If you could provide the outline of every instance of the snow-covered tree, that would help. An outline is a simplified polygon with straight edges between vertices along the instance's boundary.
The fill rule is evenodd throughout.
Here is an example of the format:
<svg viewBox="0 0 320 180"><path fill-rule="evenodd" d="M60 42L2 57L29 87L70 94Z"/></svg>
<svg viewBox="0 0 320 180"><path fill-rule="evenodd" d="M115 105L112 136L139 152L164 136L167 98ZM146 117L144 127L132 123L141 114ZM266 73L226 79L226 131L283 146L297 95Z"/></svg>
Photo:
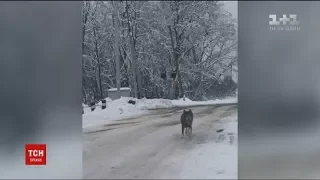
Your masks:
<svg viewBox="0 0 320 180"><path fill-rule="evenodd" d="M133 95L139 98L145 97L166 98L177 98L185 96L195 100L221 97L235 93L236 85L232 79L237 79L237 24L230 14L222 8L223 4L215 1L120 1L118 10L120 21L120 74L121 86L132 87ZM98 100L107 96L107 89L116 87L115 54L114 22L112 2L84 2L84 20L83 83L84 102L90 99ZM176 74L175 79L171 78L171 74Z"/></svg>

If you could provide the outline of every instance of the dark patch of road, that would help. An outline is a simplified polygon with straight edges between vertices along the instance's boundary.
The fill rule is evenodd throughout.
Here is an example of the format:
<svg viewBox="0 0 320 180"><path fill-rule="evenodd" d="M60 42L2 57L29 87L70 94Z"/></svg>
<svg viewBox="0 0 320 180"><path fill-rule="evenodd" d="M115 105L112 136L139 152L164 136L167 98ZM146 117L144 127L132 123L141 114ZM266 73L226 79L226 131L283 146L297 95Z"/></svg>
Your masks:
<svg viewBox="0 0 320 180"><path fill-rule="evenodd" d="M162 116L161 117L161 118L165 118L170 117L174 115L173 113L169 113L171 114L166 114Z"/></svg>
<svg viewBox="0 0 320 180"><path fill-rule="evenodd" d="M92 131L86 132L83 133L87 134L91 134L96 133L109 131L121 128L121 125L129 125L134 126L139 124L141 122L137 121L139 122L134 122L118 123L110 124L106 124L102 127L106 127L105 128ZM114 127L117 126L119 127Z"/></svg>
<svg viewBox="0 0 320 180"><path fill-rule="evenodd" d="M129 124L136 124L141 122L139 121L132 121L134 122L129 122L119 123L105 124L104 127L115 126Z"/></svg>
<svg viewBox="0 0 320 180"><path fill-rule="evenodd" d="M90 134L97 133L101 132L108 131L120 128L118 127L119 128L115 128L101 129L93 131L85 132L83 133L85 134Z"/></svg>
<svg viewBox="0 0 320 180"><path fill-rule="evenodd" d="M173 121L164 123L159 124L161 123L154 125L157 127L164 127L176 125L180 124L180 121Z"/></svg>

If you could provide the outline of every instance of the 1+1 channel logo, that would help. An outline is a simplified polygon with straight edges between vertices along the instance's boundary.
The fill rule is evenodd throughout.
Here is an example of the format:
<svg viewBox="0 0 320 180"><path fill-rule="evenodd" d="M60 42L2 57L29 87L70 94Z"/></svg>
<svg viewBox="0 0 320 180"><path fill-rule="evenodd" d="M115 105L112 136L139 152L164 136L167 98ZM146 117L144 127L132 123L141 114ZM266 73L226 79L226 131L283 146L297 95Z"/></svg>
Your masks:
<svg viewBox="0 0 320 180"><path fill-rule="evenodd" d="M275 14L269 14L269 30L272 31L300 31L300 22L301 21L297 20L297 15L295 14L289 14L289 16L288 16L285 14L281 15L283 16L277 20L277 15Z"/></svg>

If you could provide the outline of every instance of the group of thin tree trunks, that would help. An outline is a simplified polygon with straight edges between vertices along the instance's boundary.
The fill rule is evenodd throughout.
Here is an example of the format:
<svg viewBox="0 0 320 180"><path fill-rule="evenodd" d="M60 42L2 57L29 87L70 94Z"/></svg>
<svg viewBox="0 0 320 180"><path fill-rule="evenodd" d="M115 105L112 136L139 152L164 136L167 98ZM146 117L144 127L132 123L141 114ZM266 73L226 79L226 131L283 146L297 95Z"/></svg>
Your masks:
<svg viewBox="0 0 320 180"><path fill-rule="evenodd" d="M230 13L224 10L223 3L215 1L95 1L84 1L83 6L83 39L82 48L83 52L82 63L82 83L83 103L87 104L92 101L98 101L108 97L108 89L117 87L116 68L117 60L120 67L120 87L131 87L132 97L141 98L161 98L176 99L184 96L194 100L202 100L225 97L235 93L237 86L233 79L237 77L237 23Z"/></svg>

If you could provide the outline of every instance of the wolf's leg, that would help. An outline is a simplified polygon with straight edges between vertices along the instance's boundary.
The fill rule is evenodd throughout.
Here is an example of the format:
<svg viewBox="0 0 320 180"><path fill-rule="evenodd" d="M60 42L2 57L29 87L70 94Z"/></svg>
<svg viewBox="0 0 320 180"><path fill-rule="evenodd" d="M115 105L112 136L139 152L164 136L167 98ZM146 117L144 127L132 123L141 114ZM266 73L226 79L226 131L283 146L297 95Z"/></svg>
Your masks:
<svg viewBox="0 0 320 180"><path fill-rule="evenodd" d="M188 136L191 137L191 127L188 127Z"/></svg>
<svg viewBox="0 0 320 180"><path fill-rule="evenodd" d="M182 125L182 139L184 136L184 125Z"/></svg>

